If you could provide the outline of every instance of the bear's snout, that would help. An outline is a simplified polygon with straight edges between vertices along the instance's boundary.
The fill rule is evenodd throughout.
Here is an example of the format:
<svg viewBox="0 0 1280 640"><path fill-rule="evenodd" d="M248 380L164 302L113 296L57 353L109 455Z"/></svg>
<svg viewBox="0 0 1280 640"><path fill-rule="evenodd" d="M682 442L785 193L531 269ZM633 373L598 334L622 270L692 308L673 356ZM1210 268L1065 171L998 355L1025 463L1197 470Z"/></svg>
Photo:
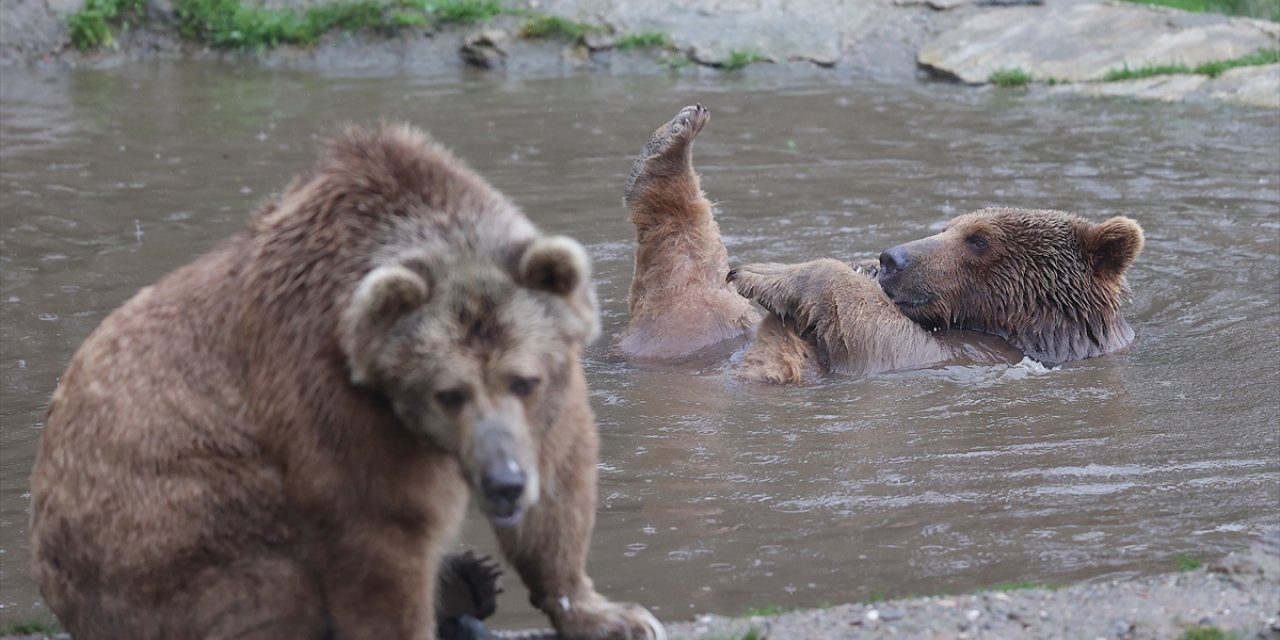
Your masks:
<svg viewBox="0 0 1280 640"><path fill-rule="evenodd" d="M885 278L895 275L907 268L910 262L910 258L905 245L898 245L882 252L879 257L881 268L879 276Z"/></svg>
<svg viewBox="0 0 1280 640"><path fill-rule="evenodd" d="M482 491L494 514L500 517L509 517L517 513L520 501L524 494L526 486L526 474L514 460L508 459L488 466L483 472L481 483Z"/></svg>

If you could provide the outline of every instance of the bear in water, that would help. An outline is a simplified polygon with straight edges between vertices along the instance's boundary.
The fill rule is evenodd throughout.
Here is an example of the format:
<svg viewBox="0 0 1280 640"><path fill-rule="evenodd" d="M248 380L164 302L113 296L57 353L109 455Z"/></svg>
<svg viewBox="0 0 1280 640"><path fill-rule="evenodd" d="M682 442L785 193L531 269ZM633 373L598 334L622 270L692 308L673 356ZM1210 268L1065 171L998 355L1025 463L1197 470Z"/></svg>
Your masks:
<svg viewBox="0 0 1280 640"><path fill-rule="evenodd" d="M749 264L728 270L726 251L692 163L692 142L711 117L702 105L688 106L656 131L636 160L623 196L637 231L637 252L629 305L630 321L617 346L626 356L644 360L677 360L727 340L756 333L738 371L746 379L783 383L801 382L826 373L860 375L935 365L964 358L964 352L934 336L936 329L972 330L997 336L1025 355L1050 366L1115 351L1131 343L1135 334L1118 309L1128 292L1124 275L1143 247L1143 230L1131 218L1115 217L1097 224L1066 212L1024 209L985 209L957 217L940 234L887 249L879 258L851 265L829 258L798 264ZM744 300L752 299L767 311L762 321Z"/></svg>

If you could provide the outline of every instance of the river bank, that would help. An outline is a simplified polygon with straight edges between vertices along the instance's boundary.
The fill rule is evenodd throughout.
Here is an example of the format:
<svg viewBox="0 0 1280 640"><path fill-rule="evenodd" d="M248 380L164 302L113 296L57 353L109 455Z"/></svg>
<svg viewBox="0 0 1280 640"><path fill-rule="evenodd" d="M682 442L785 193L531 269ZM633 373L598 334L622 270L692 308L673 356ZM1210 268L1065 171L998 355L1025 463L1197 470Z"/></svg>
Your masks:
<svg viewBox="0 0 1280 640"><path fill-rule="evenodd" d="M790 640L911 638L966 639L999 638L1157 640L1206 640L1215 639L1262 640L1280 638L1280 529L1273 529L1248 548L1212 563L1185 571L1130 580L1078 584L1057 589L1018 584L998 586L989 592L889 600L785 612L761 611L743 617L701 616L690 622L665 621L671 640ZM67 633L40 633L1 635L0 640L69 640ZM543 637L534 632L498 632L502 637L521 638Z"/></svg>
<svg viewBox="0 0 1280 640"><path fill-rule="evenodd" d="M542 77L576 72L717 74L722 73L778 73L911 80L943 79L971 84L1027 87L1035 91L1187 101L1211 101L1280 109L1280 26L1277 22L1098 0L873 0L864 2L709 0L630 3L607 0L527 0L523 2L477 4L475 11L442 14L436 3L421 4L425 12L391 10L403 5L280 0L259 5L217 4L214 12L247 5L241 31L197 14L172 0L138 0L143 10L106 19L92 14L92 25L72 34L67 27L70 15L83 16L83 0L17 0L0 15L0 66L111 67L157 58L214 60L279 69L302 69L346 73L399 73L446 78L474 70ZM279 21L305 15L310 32L278 34ZM124 0L90 0L116 9ZM280 38L306 43L269 46Z"/></svg>

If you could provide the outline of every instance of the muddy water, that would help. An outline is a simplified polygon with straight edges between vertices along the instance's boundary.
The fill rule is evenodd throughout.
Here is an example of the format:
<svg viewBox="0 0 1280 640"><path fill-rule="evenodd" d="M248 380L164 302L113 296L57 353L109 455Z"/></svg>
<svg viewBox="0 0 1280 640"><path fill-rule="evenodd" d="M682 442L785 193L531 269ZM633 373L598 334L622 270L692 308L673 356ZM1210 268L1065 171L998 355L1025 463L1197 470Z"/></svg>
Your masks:
<svg viewBox="0 0 1280 640"><path fill-rule="evenodd" d="M427 126L522 206L547 231L573 234L587 244L596 262L606 332L586 360L603 437L599 514L590 567L600 589L611 596L642 601L668 620L763 605L812 606L881 596L962 591L1011 580L1058 583L1171 570L1177 556L1215 557L1280 519L1280 330L1280 128L1274 114L1192 106L1056 100L943 86L820 84L807 80L585 77L524 82L480 76L439 84L402 78L363 79L233 71L216 67L159 65L124 71L35 76L5 71L0 129L2 407L0 411L0 620L40 612L39 596L28 574L27 479L47 398L75 346L115 307L141 287L241 228L249 208L309 163L316 140L342 120L406 119ZM1034 366L960 367L785 389L738 384L713 365L699 369L636 367L611 355L608 338L623 326L633 240L619 197L630 159L655 126L691 101L703 101L715 114L695 149L707 191L722 204L721 224L734 261L855 258L930 232L951 216L988 204L1071 209L1095 218L1125 213L1146 226L1147 248L1132 272L1133 301L1126 310L1140 337L1126 352L1049 371ZM541 624L510 577L499 626ZM493 547L483 525L472 523L466 538Z"/></svg>

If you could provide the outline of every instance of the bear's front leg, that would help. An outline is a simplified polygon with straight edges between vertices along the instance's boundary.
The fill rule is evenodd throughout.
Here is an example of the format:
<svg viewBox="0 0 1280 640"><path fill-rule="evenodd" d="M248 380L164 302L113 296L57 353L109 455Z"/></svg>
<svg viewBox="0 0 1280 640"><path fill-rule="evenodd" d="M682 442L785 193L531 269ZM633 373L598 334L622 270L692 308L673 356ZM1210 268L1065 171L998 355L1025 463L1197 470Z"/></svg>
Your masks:
<svg viewBox="0 0 1280 640"><path fill-rule="evenodd" d="M583 419L567 419L552 427L541 445L543 485L540 498L516 527L495 527L495 533L505 554L529 589L531 604L545 613L561 637L573 640L665 640L666 634L660 622L639 604L613 602L596 592L586 572L587 551L594 524L596 501L596 464L598 443L594 421L584 403L582 407L567 408L566 412ZM571 424L584 425L588 428L567 428Z"/></svg>

